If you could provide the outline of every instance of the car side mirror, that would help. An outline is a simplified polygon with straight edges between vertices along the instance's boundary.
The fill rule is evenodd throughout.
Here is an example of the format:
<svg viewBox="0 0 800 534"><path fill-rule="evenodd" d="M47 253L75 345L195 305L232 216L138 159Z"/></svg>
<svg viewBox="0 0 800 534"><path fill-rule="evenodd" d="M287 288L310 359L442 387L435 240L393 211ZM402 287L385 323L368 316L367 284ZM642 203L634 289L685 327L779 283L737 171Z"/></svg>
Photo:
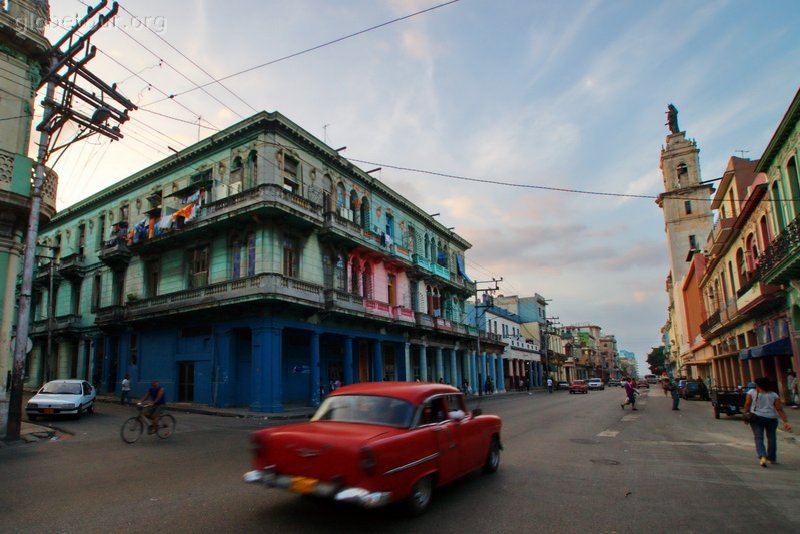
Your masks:
<svg viewBox="0 0 800 534"><path fill-rule="evenodd" d="M476 408L472 410L472 416L475 417L482 415L482 413L483 413L481 408Z"/></svg>

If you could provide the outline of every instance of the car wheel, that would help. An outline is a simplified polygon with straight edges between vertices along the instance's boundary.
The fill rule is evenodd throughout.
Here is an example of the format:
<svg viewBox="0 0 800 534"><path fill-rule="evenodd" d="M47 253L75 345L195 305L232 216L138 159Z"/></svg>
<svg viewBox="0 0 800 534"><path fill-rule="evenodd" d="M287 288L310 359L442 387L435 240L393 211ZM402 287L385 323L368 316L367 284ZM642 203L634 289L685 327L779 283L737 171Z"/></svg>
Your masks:
<svg viewBox="0 0 800 534"><path fill-rule="evenodd" d="M87 413L92 414L94 414L94 402L92 402L90 406L87 409Z"/></svg>
<svg viewBox="0 0 800 534"><path fill-rule="evenodd" d="M493 436L491 440L487 457L482 469L486 473L493 473L497 471L500 463L500 443L497 436Z"/></svg>
<svg viewBox="0 0 800 534"><path fill-rule="evenodd" d="M432 499L433 487L433 476L429 475L417 481L414 485L406 502L407 508L411 515L420 515L427 509Z"/></svg>

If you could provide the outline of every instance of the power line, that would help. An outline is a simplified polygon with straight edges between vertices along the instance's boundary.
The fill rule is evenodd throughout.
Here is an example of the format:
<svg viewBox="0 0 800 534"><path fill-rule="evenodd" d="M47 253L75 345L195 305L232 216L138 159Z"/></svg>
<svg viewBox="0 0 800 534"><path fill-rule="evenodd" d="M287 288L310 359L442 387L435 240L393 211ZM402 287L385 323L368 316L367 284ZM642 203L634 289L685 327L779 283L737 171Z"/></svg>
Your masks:
<svg viewBox="0 0 800 534"><path fill-rule="evenodd" d="M213 84L268 66L293 58L297 57L352 38L383 27L450 5L456 3L461 0L452 0L397 18L381 23L327 42L255 66L212 80L195 88L172 94L165 98L143 105L144 106L150 106L168 99L173 99L178 96L181 96Z"/></svg>

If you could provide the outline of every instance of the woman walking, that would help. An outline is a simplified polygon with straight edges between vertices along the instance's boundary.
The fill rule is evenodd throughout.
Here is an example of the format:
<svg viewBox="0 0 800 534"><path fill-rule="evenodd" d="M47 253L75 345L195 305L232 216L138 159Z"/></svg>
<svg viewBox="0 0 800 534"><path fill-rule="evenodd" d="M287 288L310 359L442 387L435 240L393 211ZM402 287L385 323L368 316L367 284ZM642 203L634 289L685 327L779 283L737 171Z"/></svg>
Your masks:
<svg viewBox="0 0 800 534"><path fill-rule="evenodd" d="M783 422L783 428L787 431L791 430L791 426L788 421L778 394L772 391L771 380L765 377L760 377L755 380L756 387L748 392L745 402L744 413L752 413L752 418L749 423L753 432L756 450L760 465L766 468L768 463L773 464L777 462L777 440L776 433L778 422L778 416ZM766 432L767 447L764 446L764 436Z"/></svg>

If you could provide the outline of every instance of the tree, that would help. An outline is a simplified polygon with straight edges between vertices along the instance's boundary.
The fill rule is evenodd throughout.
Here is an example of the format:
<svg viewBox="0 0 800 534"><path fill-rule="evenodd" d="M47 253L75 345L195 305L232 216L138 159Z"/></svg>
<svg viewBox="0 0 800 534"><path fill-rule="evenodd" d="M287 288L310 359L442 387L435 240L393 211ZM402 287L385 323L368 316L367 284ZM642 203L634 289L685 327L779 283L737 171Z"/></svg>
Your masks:
<svg viewBox="0 0 800 534"><path fill-rule="evenodd" d="M664 345L657 347L653 347L652 351L647 356L647 362L653 374L660 375L666 371L666 353Z"/></svg>

